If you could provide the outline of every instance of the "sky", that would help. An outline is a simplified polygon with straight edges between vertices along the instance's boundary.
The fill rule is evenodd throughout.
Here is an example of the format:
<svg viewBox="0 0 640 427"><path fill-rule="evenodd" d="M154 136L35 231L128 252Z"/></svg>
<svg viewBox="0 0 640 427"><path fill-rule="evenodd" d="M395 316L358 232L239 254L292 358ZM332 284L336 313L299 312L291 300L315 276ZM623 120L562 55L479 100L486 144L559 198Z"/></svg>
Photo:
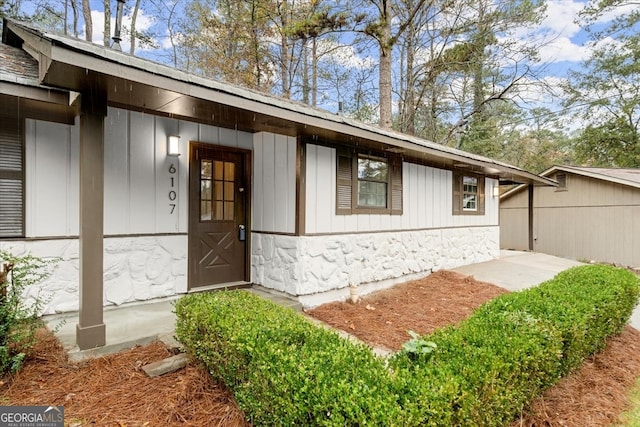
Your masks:
<svg viewBox="0 0 640 427"><path fill-rule="evenodd" d="M547 16L538 27L531 29L523 29L514 35L522 41L533 38L544 39L545 42L538 52L540 59L538 66L541 71L543 80L551 87L558 87L565 80L570 69L579 69L582 62L590 57L592 47L589 43L589 34L579 25L579 14L588 0L547 0ZM136 55L161 62L166 61L166 55L161 55L170 47L166 29L167 24L156 19L152 11L143 10L139 11L137 25L139 31L150 31L159 37L155 40L158 48L154 49L142 46L136 47ZM352 48L346 48L335 60L346 64L364 67L377 63L377 53L359 54ZM102 44L103 36L103 0L92 0L93 38L95 43ZM549 96L548 92L536 92L535 88L527 89L526 97L532 102L555 110L559 108L559 100ZM125 35L121 44L124 51L129 51L129 41ZM112 31L114 27L116 1L112 0ZM604 25L616 16L609 15L602 18L600 24ZM124 25L129 26L130 16L124 16ZM129 7L133 6L133 0L126 0ZM329 105L325 107L330 110L336 106ZM164 0L168 5L173 0ZM84 28L81 22L81 32L84 33Z"/></svg>
<svg viewBox="0 0 640 427"><path fill-rule="evenodd" d="M547 0L547 16L538 28L533 31L524 31L519 35L523 38L534 36L539 37L543 34L548 43L539 50L541 65L545 63L545 75L549 82L554 84L566 77L568 68L578 68L581 62L589 57L591 49L588 45L588 34L576 23L580 11L585 6L586 0ZM140 10L137 25L140 30L155 30L154 33L159 34L165 32L163 23L156 22L153 16L144 10ZM95 2L96 8L92 13L94 28L94 40L98 43L102 43L103 21L102 2ZM351 51L343 55L344 60L366 64L376 60L374 52L371 57L357 58L357 53ZM143 47L136 51L138 55L152 58L156 57L156 52ZM157 39L157 44L164 48L168 48L168 38ZM128 50L128 41L124 40L122 44L124 50ZM129 17L125 17L125 26L130 22Z"/></svg>
<svg viewBox="0 0 640 427"><path fill-rule="evenodd" d="M583 60L589 57L590 49L586 44L588 40L588 35L576 22L578 14L585 4L587 0L547 0L547 16L538 29L537 33L547 32L547 38L551 41L539 51L543 63L557 64L559 66L553 68L553 75L563 75L563 69L578 64ZM153 30L157 34L166 33L163 22L157 22L154 16L145 10L141 10L138 15L137 26L140 30ZM103 27L103 16L102 1L92 1L92 13L94 33L93 38L96 43L102 43ZM158 45L164 48L169 48L167 37L157 40ZM130 24L130 17L124 16L124 25ZM113 5L112 20L115 20L115 7ZM128 40L123 40L123 48L128 44ZM527 31L522 33L523 37L531 33ZM612 15L605 18L611 19Z"/></svg>

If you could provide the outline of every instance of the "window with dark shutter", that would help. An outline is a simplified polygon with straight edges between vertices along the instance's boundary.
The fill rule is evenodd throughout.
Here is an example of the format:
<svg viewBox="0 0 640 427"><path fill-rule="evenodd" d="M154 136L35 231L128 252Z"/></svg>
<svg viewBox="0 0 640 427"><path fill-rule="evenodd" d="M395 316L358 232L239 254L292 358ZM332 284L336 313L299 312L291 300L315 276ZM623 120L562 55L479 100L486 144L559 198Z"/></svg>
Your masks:
<svg viewBox="0 0 640 427"><path fill-rule="evenodd" d="M385 157L366 154L361 154L338 149L336 167L336 213L340 215L359 214L402 214L402 159L398 156Z"/></svg>
<svg viewBox="0 0 640 427"><path fill-rule="evenodd" d="M22 125L20 119L0 115L0 237L24 237L24 147L22 135Z"/></svg>
<svg viewBox="0 0 640 427"><path fill-rule="evenodd" d="M452 211L453 215L485 215L485 176L455 171L453 173L452 202Z"/></svg>

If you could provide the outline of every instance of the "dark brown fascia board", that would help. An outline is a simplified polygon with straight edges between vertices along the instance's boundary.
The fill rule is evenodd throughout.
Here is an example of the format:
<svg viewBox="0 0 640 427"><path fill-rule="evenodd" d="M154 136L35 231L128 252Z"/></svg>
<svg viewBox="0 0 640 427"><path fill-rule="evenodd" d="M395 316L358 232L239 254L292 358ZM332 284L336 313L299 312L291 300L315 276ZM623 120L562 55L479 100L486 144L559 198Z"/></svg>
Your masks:
<svg viewBox="0 0 640 427"><path fill-rule="evenodd" d="M286 102L259 93L238 88L236 93L222 90L221 85L201 77L182 72L171 68L95 45L86 46L82 42L70 40L47 39L33 30L28 29L17 23L9 22L9 27L30 46L40 53L41 58L35 58L41 61L43 56L50 60L43 77L45 83L73 90L82 90L80 79L68 79L69 74L61 70L54 72L53 67L71 67L81 70L90 70L101 74L155 87L175 93L226 105L300 125L321 129L329 129L352 138L372 141L407 150L478 167L496 170L491 174L521 182L554 185L553 181L497 161L441 146L437 147L417 142L417 138L379 129L339 116L306 107L293 102L287 102L285 107L273 104ZM207 82L219 88L206 87ZM63 81L52 80L56 76ZM82 49L91 49L90 53Z"/></svg>
<svg viewBox="0 0 640 427"><path fill-rule="evenodd" d="M61 90L46 88L39 86L29 86L22 84L3 81L0 81L0 95L6 95L29 99L41 102L50 103L69 106L69 92Z"/></svg>
<svg viewBox="0 0 640 427"><path fill-rule="evenodd" d="M44 121L66 124L75 124L76 111L65 101L69 99L67 93L61 94L57 92L49 98L46 90L39 90L34 87L26 87L18 85L6 85L0 82L0 113L19 119L25 118ZM17 88L10 86L19 86Z"/></svg>
<svg viewBox="0 0 640 427"><path fill-rule="evenodd" d="M504 200L509 198L514 195L528 188L528 184L526 183L512 182L504 185L518 184L517 186L507 191L499 196L499 200ZM540 173L540 177L544 178L548 182L547 186L557 187L559 186L558 182L554 180L546 177L554 171L559 169L555 166Z"/></svg>

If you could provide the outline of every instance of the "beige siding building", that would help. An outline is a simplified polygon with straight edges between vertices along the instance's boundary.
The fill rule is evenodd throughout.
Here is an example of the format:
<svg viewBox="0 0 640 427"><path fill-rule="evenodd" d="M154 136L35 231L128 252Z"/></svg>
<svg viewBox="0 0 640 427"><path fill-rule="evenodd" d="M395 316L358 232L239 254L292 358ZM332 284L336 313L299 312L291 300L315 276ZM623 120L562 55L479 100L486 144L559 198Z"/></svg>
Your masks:
<svg viewBox="0 0 640 427"><path fill-rule="evenodd" d="M635 267L640 266L640 169L617 169L556 166L540 174L558 182L558 187L535 187L519 186L503 194L500 201L500 218L501 248L541 252L572 259L613 263ZM533 208L530 212L529 205L530 198Z"/></svg>

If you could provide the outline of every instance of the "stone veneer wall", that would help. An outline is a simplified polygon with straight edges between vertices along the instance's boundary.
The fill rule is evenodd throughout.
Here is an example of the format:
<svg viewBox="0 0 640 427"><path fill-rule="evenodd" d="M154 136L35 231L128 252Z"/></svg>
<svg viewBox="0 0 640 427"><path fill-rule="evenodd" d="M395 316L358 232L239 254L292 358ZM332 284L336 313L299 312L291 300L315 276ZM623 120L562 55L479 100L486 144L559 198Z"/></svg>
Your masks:
<svg viewBox="0 0 640 427"><path fill-rule="evenodd" d="M187 235L172 235L168 236L120 237L104 238L104 305L119 305L125 303L175 295L187 292ZM44 259L60 258L52 275L40 285L29 289L25 297L27 301L38 295L47 302L44 314L77 311L79 307L79 239L56 239L54 240L33 240L0 242L0 249L9 250L15 255L31 254Z"/></svg>
<svg viewBox="0 0 640 427"><path fill-rule="evenodd" d="M346 288L352 285L368 284L408 276L444 269L490 260L499 257L499 226L452 228L412 231L298 237L256 233L252 233L252 276L254 283L279 291L298 296L309 295Z"/></svg>
<svg viewBox="0 0 640 427"><path fill-rule="evenodd" d="M388 280L427 274L432 271L490 260L499 256L499 226L410 231L299 237L269 234L252 233L251 274L254 283L295 296L332 295L329 300L347 297L349 285L392 283ZM104 302L107 306L171 296L187 292L187 235L167 236L119 237L104 238ZM25 296L27 300L38 295L47 302L44 314L78 311L79 256L77 239L0 241L0 250L11 250L16 256L29 253L42 258L60 258L52 275L40 285L29 290ZM342 295L330 294L341 289Z"/></svg>

